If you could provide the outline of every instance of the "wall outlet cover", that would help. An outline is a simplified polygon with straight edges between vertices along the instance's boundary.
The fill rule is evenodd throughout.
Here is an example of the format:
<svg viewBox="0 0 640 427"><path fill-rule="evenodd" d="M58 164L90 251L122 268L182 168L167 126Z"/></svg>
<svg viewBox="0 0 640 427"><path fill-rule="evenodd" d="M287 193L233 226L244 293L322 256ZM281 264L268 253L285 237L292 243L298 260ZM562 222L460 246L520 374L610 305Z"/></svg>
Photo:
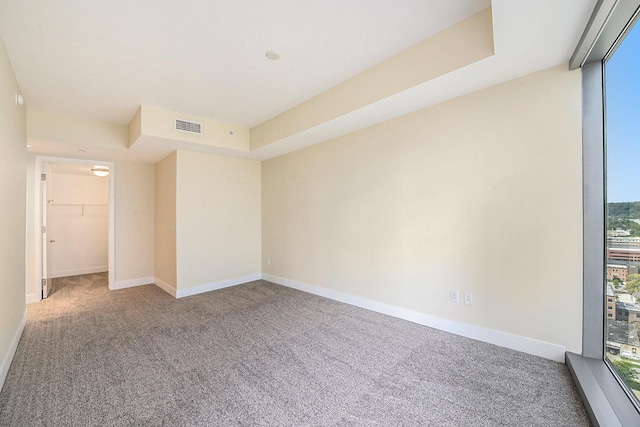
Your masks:
<svg viewBox="0 0 640 427"><path fill-rule="evenodd" d="M455 303L459 302L459 292L456 290L450 290L450 301Z"/></svg>
<svg viewBox="0 0 640 427"><path fill-rule="evenodd" d="M464 294L465 300L465 304L472 304L473 302L472 297L472 293L470 292L465 292L465 296Z"/></svg>

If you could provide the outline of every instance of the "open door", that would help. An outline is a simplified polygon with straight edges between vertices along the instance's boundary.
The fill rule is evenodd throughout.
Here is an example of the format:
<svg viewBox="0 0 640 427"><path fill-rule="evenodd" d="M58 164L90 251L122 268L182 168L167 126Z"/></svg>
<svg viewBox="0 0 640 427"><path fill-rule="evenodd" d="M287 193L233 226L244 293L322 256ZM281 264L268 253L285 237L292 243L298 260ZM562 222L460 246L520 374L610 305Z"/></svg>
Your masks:
<svg viewBox="0 0 640 427"><path fill-rule="evenodd" d="M52 293L52 280L50 276L51 253L49 245L55 242L53 240L49 240L47 227L48 219L48 206L50 202L48 196L51 192L51 166L46 162L42 162L41 179L41 236L41 260L42 294L43 299L47 298Z"/></svg>

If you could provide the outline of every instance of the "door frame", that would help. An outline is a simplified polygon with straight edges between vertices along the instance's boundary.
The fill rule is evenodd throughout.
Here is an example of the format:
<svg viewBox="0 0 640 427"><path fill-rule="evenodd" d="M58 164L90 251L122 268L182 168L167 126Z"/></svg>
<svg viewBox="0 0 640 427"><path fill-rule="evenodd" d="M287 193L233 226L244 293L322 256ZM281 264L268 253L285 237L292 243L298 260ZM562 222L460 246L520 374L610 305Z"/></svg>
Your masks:
<svg viewBox="0 0 640 427"><path fill-rule="evenodd" d="M40 175L42 170L43 163L73 163L109 167L109 186L108 251L108 283L109 289L113 289L115 281L115 196L114 185L116 172L114 162L68 158L45 156L35 156L35 178L37 183L34 187L35 191L35 227L34 242L37 270L35 277L36 281L34 290L40 289L38 301L42 300L42 280L44 276L42 269L42 259L44 251L41 229L42 219L42 204L43 202L40 183L41 179Z"/></svg>
<svg viewBox="0 0 640 427"><path fill-rule="evenodd" d="M40 263L42 286L41 292L38 293L41 299L47 298L52 289L51 266L50 262L51 256L51 249L49 245L49 202L48 198L52 187L52 181L49 176L52 172L51 163L43 161L40 166L40 170L41 174L46 174L47 178L45 181L37 181L40 185L40 218L39 225L44 229L40 232L41 240ZM48 288L45 296L45 284Z"/></svg>

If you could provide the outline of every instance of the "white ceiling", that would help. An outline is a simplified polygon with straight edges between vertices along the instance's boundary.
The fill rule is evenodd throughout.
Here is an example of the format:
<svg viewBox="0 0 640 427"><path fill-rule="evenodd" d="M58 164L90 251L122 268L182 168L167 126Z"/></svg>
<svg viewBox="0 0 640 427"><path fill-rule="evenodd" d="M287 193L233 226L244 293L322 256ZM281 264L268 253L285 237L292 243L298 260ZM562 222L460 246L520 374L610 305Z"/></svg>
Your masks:
<svg viewBox="0 0 640 427"><path fill-rule="evenodd" d="M389 119L461 95L563 63L568 62L597 0L252 0L114 0L99 2L80 0L0 0L0 33L28 108L128 125L141 103L247 127L251 127L282 112L487 7L491 3L493 10L495 55L395 95L360 110L251 154L252 158L263 159ZM49 154L79 158L77 150L87 148L44 141L34 142ZM87 151L85 158L108 160L137 155L126 151L118 153ZM273 62L264 56L269 49L280 53L281 59ZM159 154L138 154L137 161L153 161Z"/></svg>
<svg viewBox="0 0 640 427"><path fill-rule="evenodd" d="M490 0L162 0L114 0L106 1L66 0L3 0L0 4L0 31L27 104L31 108L127 125L140 105L146 104L250 127L284 111L443 29L487 7ZM272 49L282 55L279 61L270 61L264 54Z"/></svg>

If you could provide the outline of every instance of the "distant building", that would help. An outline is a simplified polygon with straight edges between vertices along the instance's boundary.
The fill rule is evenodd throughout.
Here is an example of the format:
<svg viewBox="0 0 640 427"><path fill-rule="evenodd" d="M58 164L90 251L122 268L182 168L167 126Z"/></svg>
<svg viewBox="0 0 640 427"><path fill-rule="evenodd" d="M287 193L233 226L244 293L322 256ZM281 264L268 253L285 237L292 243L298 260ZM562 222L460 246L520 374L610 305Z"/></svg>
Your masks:
<svg viewBox="0 0 640 427"><path fill-rule="evenodd" d="M607 287L606 303L607 311L606 309L607 315L607 319L616 320L616 295L612 285L608 284Z"/></svg>
<svg viewBox="0 0 640 427"><path fill-rule="evenodd" d="M634 324L624 321L608 319L607 322L607 338L606 347L608 352L614 354L619 354L622 356L636 358L640 356L640 341L638 338L637 330Z"/></svg>
<svg viewBox="0 0 640 427"><path fill-rule="evenodd" d="M632 295L628 293L616 293L617 301L620 302L633 305L635 302Z"/></svg>
<svg viewBox="0 0 640 427"><path fill-rule="evenodd" d="M620 229L617 229L613 230L609 230L607 231L607 235L612 237L629 236L631 235L631 232L628 230Z"/></svg>
<svg viewBox="0 0 640 427"><path fill-rule="evenodd" d="M640 249L640 237L607 237L607 247L612 248L633 248Z"/></svg>
<svg viewBox="0 0 640 427"><path fill-rule="evenodd" d="M636 304L632 304L625 302L617 301L615 305L616 307L615 320L627 322L630 324L634 324L640 321L640 306Z"/></svg>
<svg viewBox="0 0 640 427"><path fill-rule="evenodd" d="M607 248L607 259L611 261L640 261L640 248Z"/></svg>
<svg viewBox="0 0 640 427"><path fill-rule="evenodd" d="M624 282L626 282L629 271L629 267L625 265L613 264L607 264L607 279L610 280L617 278Z"/></svg>

